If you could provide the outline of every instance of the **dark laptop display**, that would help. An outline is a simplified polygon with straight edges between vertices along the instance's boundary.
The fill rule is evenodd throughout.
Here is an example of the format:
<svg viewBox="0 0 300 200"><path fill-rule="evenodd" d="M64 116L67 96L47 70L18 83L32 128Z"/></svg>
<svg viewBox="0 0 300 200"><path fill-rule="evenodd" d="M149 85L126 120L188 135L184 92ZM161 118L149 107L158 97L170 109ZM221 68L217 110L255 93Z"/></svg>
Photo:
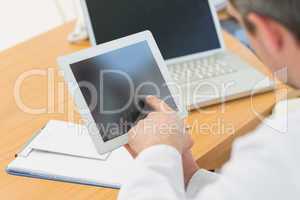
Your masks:
<svg viewBox="0 0 300 200"><path fill-rule="evenodd" d="M99 44L146 30L150 30L152 32L164 58L169 59L220 48L221 46L214 23L212 14L209 8L208 0L157 0L153 1L135 0L86 0L87 8L95 37L96 43Z"/></svg>

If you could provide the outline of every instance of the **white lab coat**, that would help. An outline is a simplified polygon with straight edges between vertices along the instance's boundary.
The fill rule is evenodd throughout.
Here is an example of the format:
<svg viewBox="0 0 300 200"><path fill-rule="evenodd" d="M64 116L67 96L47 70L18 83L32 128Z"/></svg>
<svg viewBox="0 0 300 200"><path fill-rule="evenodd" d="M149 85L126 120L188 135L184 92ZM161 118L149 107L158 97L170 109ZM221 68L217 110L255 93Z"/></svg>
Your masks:
<svg viewBox="0 0 300 200"><path fill-rule="evenodd" d="M300 113L300 100L289 101L290 108L287 116L285 110L285 102L276 107L275 112L271 117L254 132L237 140L234 144L230 161L225 165L219 173L212 173L204 170L200 170L192 177L186 189L184 185L181 155L172 147L163 145L155 146L145 150L136 158L134 168L130 177L122 187L119 194L119 200L186 200L184 199L210 200L286 200L300 199ZM281 130L286 133L280 133Z"/></svg>

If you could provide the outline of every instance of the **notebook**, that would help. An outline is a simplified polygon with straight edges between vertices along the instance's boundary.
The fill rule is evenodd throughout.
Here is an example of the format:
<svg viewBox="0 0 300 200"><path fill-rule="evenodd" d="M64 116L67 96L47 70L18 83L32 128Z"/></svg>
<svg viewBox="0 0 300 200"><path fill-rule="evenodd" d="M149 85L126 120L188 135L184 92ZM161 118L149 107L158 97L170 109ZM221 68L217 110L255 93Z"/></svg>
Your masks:
<svg viewBox="0 0 300 200"><path fill-rule="evenodd" d="M9 164L6 169L7 173L13 175L59 181L104 187L119 189L130 172L133 161L133 159L124 147L120 148L108 154L102 155L98 154L91 139L85 127L83 126L61 121L52 120L48 122L44 128L37 132L35 136L24 147L16 156L16 159Z"/></svg>

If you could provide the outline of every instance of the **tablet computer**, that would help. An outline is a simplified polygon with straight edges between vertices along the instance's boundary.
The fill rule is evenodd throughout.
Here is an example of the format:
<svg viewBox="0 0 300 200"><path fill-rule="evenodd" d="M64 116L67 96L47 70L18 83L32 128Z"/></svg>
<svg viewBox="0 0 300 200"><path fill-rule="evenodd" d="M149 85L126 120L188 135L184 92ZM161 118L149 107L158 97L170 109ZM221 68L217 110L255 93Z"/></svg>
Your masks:
<svg viewBox="0 0 300 200"><path fill-rule="evenodd" d="M86 126L98 152L102 154L109 152L128 143L128 132L131 128L145 111L143 100L147 95L155 95L162 99L171 107L178 112L179 116L183 117L187 116L186 110L182 105L178 89L171 79L169 73L162 56L150 31L145 31L106 43L66 56L58 58L58 62L64 74L64 77L77 108Z"/></svg>

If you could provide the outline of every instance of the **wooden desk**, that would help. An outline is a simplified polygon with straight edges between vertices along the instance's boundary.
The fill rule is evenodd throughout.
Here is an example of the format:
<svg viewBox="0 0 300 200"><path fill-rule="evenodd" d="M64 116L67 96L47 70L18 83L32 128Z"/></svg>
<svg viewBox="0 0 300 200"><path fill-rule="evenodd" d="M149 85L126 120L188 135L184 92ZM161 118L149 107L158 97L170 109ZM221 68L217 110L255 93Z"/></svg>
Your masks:
<svg viewBox="0 0 300 200"><path fill-rule="evenodd" d="M11 176L6 174L5 169L8 163L14 159L14 155L31 136L37 130L47 123L49 119L68 120L76 122L80 121L79 115L74 112L73 104L68 95L66 90L61 90L61 88L65 88L62 77L57 73L56 57L63 55L88 47L88 42L76 45L71 45L66 42L67 34L72 30L72 24L65 25L5 51L0 54L0 71L1 75L0 84L0 128L1 132L0 149L0 165L1 169L0 176L0 195L1 199L7 199L11 200L16 199L65 199L80 200L87 199L91 200L96 199L115 199L118 194L116 190L107 189L64 183ZM219 123L233 127L234 132L227 130L220 134L216 134L215 130L210 131L204 127L200 127L201 131L194 129L192 132L195 143L193 150L194 155L198 160L200 166L208 169L212 169L221 165L227 158L231 145L232 140L237 136L243 134L252 128L259 120L253 111L253 107L258 114L267 114L275 102L275 97L274 93L268 93L251 98L246 98L228 103L222 106L219 105L191 113L188 120L191 123L199 122L200 125L215 126L214 124ZM224 33L227 46L234 52L240 55L260 70L267 72L265 68L250 51L243 46L228 34ZM47 108L43 114L27 114L20 109L14 96L14 89L16 82L30 70L35 73L40 74L28 77L21 83L21 101L32 108ZM47 97L54 101L49 101Z"/></svg>

